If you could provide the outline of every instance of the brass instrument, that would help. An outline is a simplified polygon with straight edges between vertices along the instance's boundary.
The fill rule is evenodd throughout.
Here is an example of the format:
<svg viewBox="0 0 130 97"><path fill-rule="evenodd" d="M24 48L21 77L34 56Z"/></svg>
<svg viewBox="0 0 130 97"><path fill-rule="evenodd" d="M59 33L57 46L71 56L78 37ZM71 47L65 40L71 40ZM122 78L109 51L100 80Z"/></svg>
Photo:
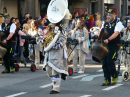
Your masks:
<svg viewBox="0 0 130 97"><path fill-rule="evenodd" d="M47 11L48 20L52 23L51 28L52 28L50 32L50 28L46 34L47 37L45 39L45 43L43 45L45 53L46 52L48 52L54 45L58 38L61 33L61 31L59 31L59 28L54 26L53 28L53 24L56 25L54 24L60 23L60 27L61 25L62 29L65 29L67 26L69 22L70 17L71 15L68 9L68 5L67 0L51 0L48 6ZM56 6L58 10L55 10L55 8ZM59 11L59 9L61 10L63 11ZM45 28L48 29L48 27Z"/></svg>
<svg viewBox="0 0 130 97"><path fill-rule="evenodd" d="M45 38L45 44L44 42L43 47L47 47L51 42L54 38L55 34L54 32L50 32L48 31L46 35L48 36Z"/></svg>

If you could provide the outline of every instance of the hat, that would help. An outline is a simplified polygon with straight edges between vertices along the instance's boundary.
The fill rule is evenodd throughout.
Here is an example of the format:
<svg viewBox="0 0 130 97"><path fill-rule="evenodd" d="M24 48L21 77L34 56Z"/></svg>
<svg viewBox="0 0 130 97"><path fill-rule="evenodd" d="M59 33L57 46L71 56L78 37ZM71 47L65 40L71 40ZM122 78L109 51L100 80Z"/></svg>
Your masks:
<svg viewBox="0 0 130 97"><path fill-rule="evenodd" d="M101 20L104 20L104 18L101 18Z"/></svg>
<svg viewBox="0 0 130 97"><path fill-rule="evenodd" d="M41 18L41 16L37 16L37 20L36 21L40 18Z"/></svg>
<svg viewBox="0 0 130 97"><path fill-rule="evenodd" d="M120 20L120 18L117 18L117 20Z"/></svg>
<svg viewBox="0 0 130 97"><path fill-rule="evenodd" d="M89 16L86 16L86 19L89 19Z"/></svg>
<svg viewBox="0 0 130 97"><path fill-rule="evenodd" d="M109 13L116 14L114 10L113 9L109 9L108 12Z"/></svg>
<svg viewBox="0 0 130 97"><path fill-rule="evenodd" d="M10 16L7 12L6 14L5 12L4 17L9 17Z"/></svg>
<svg viewBox="0 0 130 97"><path fill-rule="evenodd" d="M41 16L37 16L37 18L41 18Z"/></svg>

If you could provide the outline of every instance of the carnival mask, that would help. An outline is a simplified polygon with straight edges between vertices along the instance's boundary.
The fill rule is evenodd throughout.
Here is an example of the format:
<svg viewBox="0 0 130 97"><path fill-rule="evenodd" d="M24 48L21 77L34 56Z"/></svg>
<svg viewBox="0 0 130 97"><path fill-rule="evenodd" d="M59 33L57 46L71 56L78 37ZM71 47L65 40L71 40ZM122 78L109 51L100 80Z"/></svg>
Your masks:
<svg viewBox="0 0 130 97"><path fill-rule="evenodd" d="M77 22L77 26L80 26L81 24L81 22L78 18Z"/></svg>
<svg viewBox="0 0 130 97"><path fill-rule="evenodd" d="M30 26L31 24L31 28L34 28L35 24L34 25L34 21L31 21Z"/></svg>
<svg viewBox="0 0 130 97"><path fill-rule="evenodd" d="M107 16L106 22L109 23L111 23L114 18L113 19L113 14L108 13Z"/></svg>

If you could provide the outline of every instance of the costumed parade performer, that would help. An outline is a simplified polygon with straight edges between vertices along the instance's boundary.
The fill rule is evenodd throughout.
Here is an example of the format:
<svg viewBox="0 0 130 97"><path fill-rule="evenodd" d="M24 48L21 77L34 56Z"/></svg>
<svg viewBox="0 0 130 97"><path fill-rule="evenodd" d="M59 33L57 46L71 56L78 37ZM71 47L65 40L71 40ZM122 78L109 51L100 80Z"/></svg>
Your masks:
<svg viewBox="0 0 130 97"><path fill-rule="evenodd" d="M45 42L46 42L44 46L45 56L44 61L43 70L46 70L49 77L51 78L52 82L52 91L50 91L50 94L58 94L60 91L61 79L66 80L68 74L67 55L66 49L67 51L66 44L67 38L63 30L61 29L65 29L67 26L65 28L63 24L62 23L66 25L67 24L62 22L64 21L62 20L66 20L64 22L69 22L70 16L70 14L68 8L68 1L66 0L51 0L51 1L48 7L47 14L49 20L52 24L52 26L47 33L46 36ZM52 42L51 42L47 40L51 40L52 38ZM66 17L69 17L67 20ZM60 7L59 5L60 3ZM61 14L62 12L62 16Z"/></svg>
<svg viewBox="0 0 130 97"><path fill-rule="evenodd" d="M72 54L73 60L73 66L74 72L83 73L84 73L85 58L85 55L88 54L89 46L87 41L89 38L89 34L85 24L84 25L84 21L82 19L78 19L76 28L75 28L73 33L71 34L73 34L73 38L77 39L79 43L74 50ZM78 54L79 56L79 64L80 66L78 71L78 65L77 67L78 63Z"/></svg>
<svg viewBox="0 0 130 97"><path fill-rule="evenodd" d="M72 16L71 17L69 21L69 23L65 30L66 30L66 36L69 37L73 37L71 35L73 28L74 30L75 24L73 21ZM70 55L71 51L69 48L68 42L66 45L67 47L67 51ZM68 59L68 63L71 63L72 62L72 58L71 55Z"/></svg>
<svg viewBox="0 0 130 97"><path fill-rule="evenodd" d="M130 45L129 47L130 39L130 20L127 20L127 25L126 29L122 29L124 30L124 36L122 33L123 37L121 39L121 44L120 59L120 64L125 66L126 68L122 73L122 77L124 81L128 81L130 78L129 76L130 72L130 63L129 65L130 61Z"/></svg>
<svg viewBox="0 0 130 97"><path fill-rule="evenodd" d="M115 63L114 60L115 62L114 58L118 51L120 46L119 43L120 45L120 31L121 31L123 27L122 23L117 21L116 17L115 13L116 14L114 10L110 9L108 11L107 18L104 24L102 24L101 31L104 28L109 35L107 39L103 40L103 41L107 46L109 52L108 53L106 57L104 59L103 57L102 63L102 67L104 74L105 80L102 85L103 86L111 85L115 85L117 83L118 79L118 75L116 69ZM112 78L112 83L111 80L111 76ZM99 33L101 34L102 31Z"/></svg>
<svg viewBox="0 0 130 97"><path fill-rule="evenodd" d="M39 69L40 59L40 52L43 52L42 46L43 40L42 42L43 38L44 38L42 29L39 27L38 26L38 22L33 20L32 19L31 25L31 29L29 29L28 34L32 36L32 37L36 37L36 44L34 44L34 48L33 49L33 44L29 44L29 58L33 61L35 62L36 67L37 71ZM35 53L34 51L35 49Z"/></svg>
<svg viewBox="0 0 130 97"><path fill-rule="evenodd" d="M62 28L56 25L54 32L59 33L60 33L60 34L55 44L52 48L52 49L45 53L45 57L44 66L43 65L44 70L46 69L48 76L51 77L53 85L53 88L51 92L50 92L51 94L55 93L59 93L60 91L61 77L65 80L67 75L68 75L68 70L67 72L68 68L67 63L67 58L64 54L66 53L63 53L67 51L65 51L66 49L65 50L66 40L66 36L64 35L63 34L61 29ZM47 60L48 58L48 62Z"/></svg>
<svg viewBox="0 0 130 97"><path fill-rule="evenodd" d="M99 13L96 13L96 27L97 27L101 28L102 24L101 20L100 19L101 17Z"/></svg>
<svg viewBox="0 0 130 97"><path fill-rule="evenodd" d="M127 27L124 29L124 34L122 38L125 42L127 40L129 41L130 40L130 24L128 22ZM127 63L129 63L129 59L130 59L129 55L128 56L127 55L124 55L124 57L123 57L123 63L126 67ZM130 53L130 47L126 47L127 53ZM127 58L128 62L126 61L126 58ZM128 20L129 21L129 20ZM123 55L122 55L123 56ZM127 56L127 57L126 56ZM121 61L122 61L122 60Z"/></svg>

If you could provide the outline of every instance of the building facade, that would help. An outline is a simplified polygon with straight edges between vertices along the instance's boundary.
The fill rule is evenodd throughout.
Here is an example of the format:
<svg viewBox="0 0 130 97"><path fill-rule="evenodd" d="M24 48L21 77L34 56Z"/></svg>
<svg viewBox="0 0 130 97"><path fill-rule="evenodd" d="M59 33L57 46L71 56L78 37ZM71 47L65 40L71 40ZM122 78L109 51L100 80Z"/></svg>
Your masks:
<svg viewBox="0 0 130 97"><path fill-rule="evenodd" d="M5 13L9 13L11 16L16 17L18 12L18 0L0 0L0 13L5 14Z"/></svg>
<svg viewBox="0 0 130 97"><path fill-rule="evenodd" d="M130 0L73 0L72 3L72 7L73 9L77 8L81 9L79 8L86 8L88 13L91 14L96 14L94 13L99 12L101 15L103 17L105 13L106 9L114 9L116 12L118 17L120 17L129 13L130 15Z"/></svg>
<svg viewBox="0 0 130 97"><path fill-rule="evenodd" d="M94 13L99 12L103 18L106 9L112 8L112 9L116 10L118 18L119 17L120 17L129 13L130 15L130 0L68 0L69 5L68 7L71 13L74 13L75 10L80 9L80 11L86 10L89 14L96 14ZM50 1L51 0L0 0L0 13L3 13L4 14L6 10L8 14L9 13L11 17L17 17L21 18L22 17L27 13L31 14L31 15L33 18L47 12L47 7Z"/></svg>
<svg viewBox="0 0 130 97"><path fill-rule="evenodd" d="M8 14L12 17L19 17L19 18L24 16L26 12L27 13L30 13L33 18L36 16L40 15L40 4L39 0L0 0L0 12L1 14L10 13Z"/></svg>

